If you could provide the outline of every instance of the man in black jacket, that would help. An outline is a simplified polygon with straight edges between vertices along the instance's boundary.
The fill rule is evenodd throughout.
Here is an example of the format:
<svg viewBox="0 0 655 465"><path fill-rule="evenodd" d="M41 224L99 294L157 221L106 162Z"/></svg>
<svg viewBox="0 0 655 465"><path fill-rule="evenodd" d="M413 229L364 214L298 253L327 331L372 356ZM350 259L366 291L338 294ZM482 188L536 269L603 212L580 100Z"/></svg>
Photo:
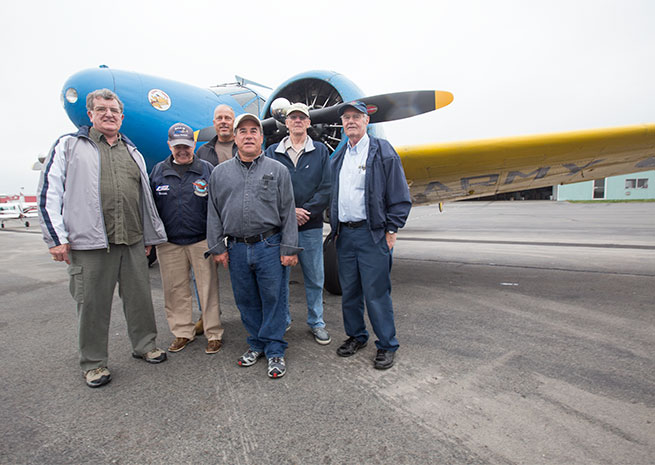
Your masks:
<svg viewBox="0 0 655 465"><path fill-rule="evenodd" d="M189 274L189 267L193 269L204 326L204 332L208 342L205 352L211 354L218 352L222 345L223 328L220 321L219 308L218 280L215 262L204 258L204 252L207 248L206 233L209 180L213 168L211 164L194 156L195 143L192 129L184 123L176 123L169 129L168 142L172 155L154 167L150 176L151 186L157 209L167 232L168 242L157 246L157 250L164 292L166 314L170 329L175 337L168 350L177 353L194 340L195 332L192 317L192 298Z"/></svg>
<svg viewBox="0 0 655 465"><path fill-rule="evenodd" d="M217 135L198 148L196 156L200 159L211 163L214 167L219 164L234 157L236 153L237 148L234 142L234 123L235 117L233 109L229 105L221 104L215 107L213 123ZM199 335L204 332L202 316L195 324L195 332Z"/></svg>
<svg viewBox="0 0 655 465"><path fill-rule="evenodd" d="M213 123L217 135L211 139L197 150L197 157L201 159L209 162L214 166L233 157L236 151L236 147L234 144L234 131L233 127L235 118L234 111L229 105L222 104L215 107Z"/></svg>

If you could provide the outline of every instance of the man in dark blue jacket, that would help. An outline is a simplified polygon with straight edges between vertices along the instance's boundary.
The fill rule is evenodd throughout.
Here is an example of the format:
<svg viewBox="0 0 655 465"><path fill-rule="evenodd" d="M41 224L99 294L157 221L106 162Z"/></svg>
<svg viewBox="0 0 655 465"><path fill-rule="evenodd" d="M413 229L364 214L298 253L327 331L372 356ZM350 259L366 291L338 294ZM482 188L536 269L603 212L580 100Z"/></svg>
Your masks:
<svg viewBox="0 0 655 465"><path fill-rule="evenodd" d="M409 191L400 158L391 145L385 140L367 136L366 130L369 120L366 105L359 100L341 106L339 112L348 143L332 156L332 197L330 211L332 234L336 239L339 278L342 289L342 308L345 332L349 337L337 350L337 354L343 357L351 356L367 344L368 336L364 319L364 302L373 328L378 339L375 343L378 350L373 365L378 369L388 369L393 365L395 353L399 346L396 336L391 291L390 273L392 261L392 253L398 229L404 226L411 207Z"/></svg>
<svg viewBox="0 0 655 465"><path fill-rule="evenodd" d="M266 156L275 159L287 167L290 173L294 191L296 219L298 226L298 246L304 248L297 256L302 268L308 313L307 322L317 343L324 345L331 342L323 317L323 292L324 276L322 243L323 237L323 212L328 206L331 187L330 159L327 147L320 142L314 141L307 135L307 130L311 123L307 106L301 103L295 103L287 109L285 124L290 133L278 144L271 145L266 151Z"/></svg>
<svg viewBox="0 0 655 465"><path fill-rule="evenodd" d="M206 234L209 181L213 166L209 163L194 156L195 143L192 129L184 123L176 123L169 129L168 142L172 155L154 167L150 176L151 186L157 209L167 232L168 242L157 246L157 252L163 284L166 314L170 329L175 337L168 350L175 353L183 349L196 337L192 318L192 298L189 274L189 267L193 269L204 325L204 334L209 341L205 353L212 354L218 352L222 345L223 329L220 322L218 284L216 265L212 260L204 259L204 252L207 248Z"/></svg>

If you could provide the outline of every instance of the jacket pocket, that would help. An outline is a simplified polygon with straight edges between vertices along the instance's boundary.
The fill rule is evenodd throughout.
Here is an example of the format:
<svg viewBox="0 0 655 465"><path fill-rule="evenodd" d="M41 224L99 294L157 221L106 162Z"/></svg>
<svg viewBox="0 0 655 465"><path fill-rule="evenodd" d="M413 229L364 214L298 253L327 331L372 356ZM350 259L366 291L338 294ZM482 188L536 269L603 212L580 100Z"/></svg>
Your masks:
<svg viewBox="0 0 655 465"><path fill-rule="evenodd" d="M77 265L71 264L68 268L68 273L70 277L69 289L72 297L78 303L83 303L84 289L84 283L82 271L82 265Z"/></svg>

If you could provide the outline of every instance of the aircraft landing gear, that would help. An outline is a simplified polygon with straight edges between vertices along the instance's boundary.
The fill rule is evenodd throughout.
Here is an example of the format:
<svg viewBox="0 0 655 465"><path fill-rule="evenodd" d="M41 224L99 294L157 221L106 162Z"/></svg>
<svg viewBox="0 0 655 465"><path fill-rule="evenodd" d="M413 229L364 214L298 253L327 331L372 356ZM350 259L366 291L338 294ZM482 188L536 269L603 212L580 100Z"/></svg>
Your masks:
<svg viewBox="0 0 655 465"><path fill-rule="evenodd" d="M148 267L151 268L157 260L156 246L152 246L150 253L147 257L148 259Z"/></svg>
<svg viewBox="0 0 655 465"><path fill-rule="evenodd" d="M336 246L336 241L332 240L329 235L325 240L323 245L324 265L324 288L333 295L341 295L342 291L338 276L338 268Z"/></svg>

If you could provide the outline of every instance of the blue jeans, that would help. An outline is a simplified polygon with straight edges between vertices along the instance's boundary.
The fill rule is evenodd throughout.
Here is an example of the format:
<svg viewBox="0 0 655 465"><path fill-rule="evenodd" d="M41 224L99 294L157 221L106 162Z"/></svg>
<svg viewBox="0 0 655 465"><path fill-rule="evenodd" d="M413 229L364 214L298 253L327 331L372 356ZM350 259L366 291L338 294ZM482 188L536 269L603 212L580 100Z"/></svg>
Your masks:
<svg viewBox="0 0 655 465"><path fill-rule="evenodd" d="M339 278L342 289L342 310L346 334L363 342L367 341L369 336L365 323L364 316L365 302L371 324L378 339L375 344L378 349L396 351L399 346L396 335L392 302L390 273L392 262L392 256L384 237L378 243L374 243L368 227L354 228L342 227L336 242L337 250Z"/></svg>
<svg viewBox="0 0 655 465"><path fill-rule="evenodd" d="M267 358L284 356L287 344L283 339L286 327L286 319L288 312L288 283L289 269L280 264L280 245L281 235L278 233L265 240L252 244L240 243L232 240L228 240L229 270L236 304L240 312L243 325L248 333L247 342L252 350L265 353Z"/></svg>
<svg viewBox="0 0 655 465"><path fill-rule="evenodd" d="M307 319L307 324L312 328L321 327L325 327L325 323L323 319L323 288L324 280L323 249L322 245L323 235L322 227L298 232L298 246L304 249L297 255L303 272L304 283L308 314Z"/></svg>

